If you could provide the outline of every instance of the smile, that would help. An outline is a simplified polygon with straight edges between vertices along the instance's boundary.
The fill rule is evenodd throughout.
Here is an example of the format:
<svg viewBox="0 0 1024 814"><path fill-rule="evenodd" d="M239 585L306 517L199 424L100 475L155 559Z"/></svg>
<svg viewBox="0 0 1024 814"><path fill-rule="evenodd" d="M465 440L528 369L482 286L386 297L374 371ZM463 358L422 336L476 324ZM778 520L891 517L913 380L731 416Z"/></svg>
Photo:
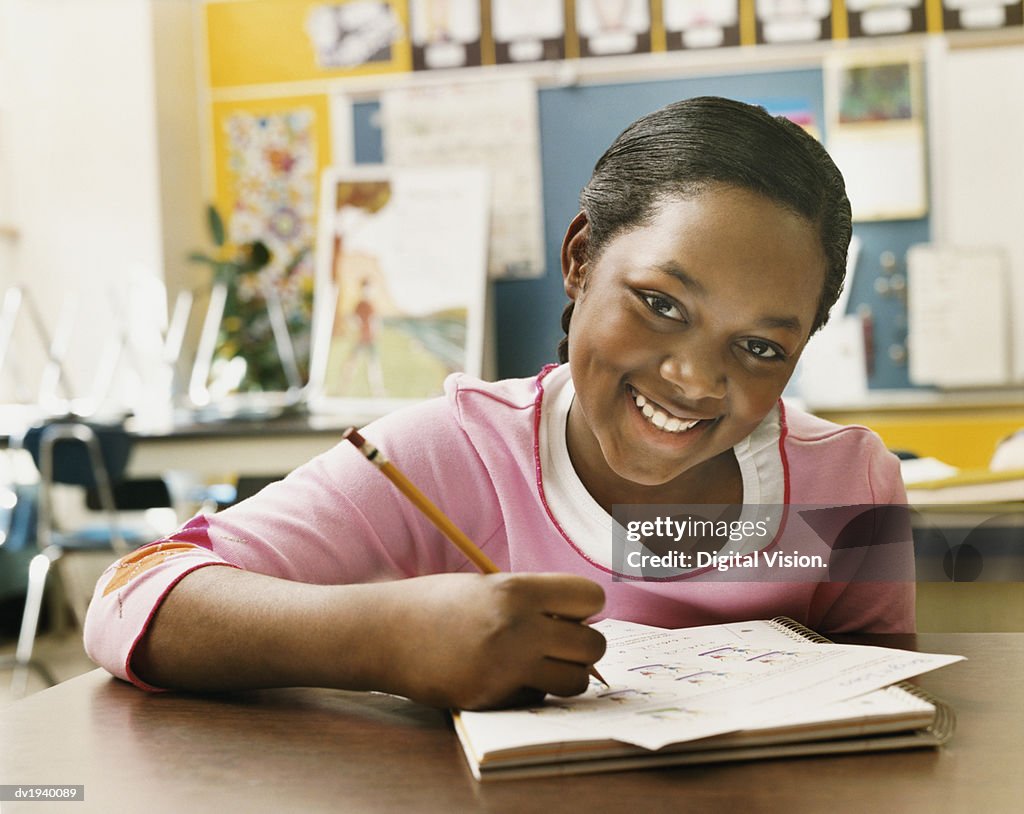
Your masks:
<svg viewBox="0 0 1024 814"><path fill-rule="evenodd" d="M669 413L662 407L631 388L634 401L647 421L658 429L671 433L684 433L700 423L701 419L697 418L680 418Z"/></svg>

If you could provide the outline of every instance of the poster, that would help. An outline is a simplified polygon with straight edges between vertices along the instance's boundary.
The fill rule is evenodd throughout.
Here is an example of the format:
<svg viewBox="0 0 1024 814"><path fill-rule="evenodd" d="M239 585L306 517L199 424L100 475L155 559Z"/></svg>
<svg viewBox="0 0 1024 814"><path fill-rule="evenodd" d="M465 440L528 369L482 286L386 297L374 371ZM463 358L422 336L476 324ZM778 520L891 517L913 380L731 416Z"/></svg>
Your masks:
<svg viewBox="0 0 1024 814"><path fill-rule="evenodd" d="M918 57L885 52L850 56L835 54L826 61L826 85L827 149L844 176L854 221L914 219L922 217L928 212L927 168L921 68Z"/></svg>
<svg viewBox="0 0 1024 814"><path fill-rule="evenodd" d="M1010 0L1006 2L999 0L942 0L942 9L943 27L944 31L994 29L1024 25L1024 4L1019 0Z"/></svg>
<svg viewBox="0 0 1024 814"><path fill-rule="evenodd" d="M319 412L339 410L378 415L406 403L442 394L445 377L459 370L479 376L482 363L484 303L486 277L487 175L477 168L392 168L378 165L330 169L324 172L318 246L312 406Z"/></svg>
<svg viewBox="0 0 1024 814"><path fill-rule="evenodd" d="M911 33L923 33L927 31L925 0L846 0L848 31L850 38L906 34Z"/></svg>
<svg viewBox="0 0 1024 814"><path fill-rule="evenodd" d="M495 61L500 64L557 60L565 58L565 21L563 0L491 0L491 21L495 52Z"/></svg>
<svg viewBox="0 0 1024 814"><path fill-rule="evenodd" d="M582 57L606 56L649 52L651 48L651 17L649 0L576 0L575 7L576 11L575 24L579 42L579 52Z"/></svg>
<svg viewBox="0 0 1024 814"><path fill-rule="evenodd" d="M826 40L831 38L832 19L832 0L755 0L756 18L756 43L761 44L773 44L811 42Z"/></svg>
<svg viewBox="0 0 1024 814"><path fill-rule="evenodd" d="M491 278L528 278L542 276L545 268L539 118L536 88L531 81L513 80L455 84L387 91L381 97L385 161L394 166L415 166L478 165L489 170L491 181L489 248L488 270Z"/></svg>
<svg viewBox="0 0 1024 814"><path fill-rule="evenodd" d="M391 64L395 58L395 48L405 35L402 22L391 3L380 0L349 0L349 2L322 3L313 7L306 16L305 27L314 51L317 66L322 69L352 69L363 66L382 67Z"/></svg>
<svg viewBox="0 0 1024 814"><path fill-rule="evenodd" d="M739 0L663 0L663 11L667 50L699 49L740 45L739 20Z"/></svg>
<svg viewBox="0 0 1024 814"><path fill-rule="evenodd" d="M449 69L481 65L481 52L482 25L478 0L409 0L413 69L418 70Z"/></svg>

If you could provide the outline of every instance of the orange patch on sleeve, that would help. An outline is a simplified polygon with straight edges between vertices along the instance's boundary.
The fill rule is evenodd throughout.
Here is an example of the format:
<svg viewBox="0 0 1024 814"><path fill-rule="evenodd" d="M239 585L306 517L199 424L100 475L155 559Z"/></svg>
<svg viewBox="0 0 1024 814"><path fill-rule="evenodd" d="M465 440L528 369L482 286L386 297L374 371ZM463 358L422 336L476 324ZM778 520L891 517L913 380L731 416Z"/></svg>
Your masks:
<svg viewBox="0 0 1024 814"><path fill-rule="evenodd" d="M150 546L146 546L122 558L117 565L115 573L104 589L102 596L106 596L126 585L137 576L161 564L171 557L195 550L207 552L208 550L200 546L188 543L174 542L168 542Z"/></svg>

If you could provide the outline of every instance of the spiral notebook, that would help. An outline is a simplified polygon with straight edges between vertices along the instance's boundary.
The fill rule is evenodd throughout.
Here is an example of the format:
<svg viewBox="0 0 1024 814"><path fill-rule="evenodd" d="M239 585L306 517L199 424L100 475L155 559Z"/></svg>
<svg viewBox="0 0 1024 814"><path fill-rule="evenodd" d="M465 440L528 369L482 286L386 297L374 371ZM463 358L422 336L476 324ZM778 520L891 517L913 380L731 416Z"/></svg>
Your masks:
<svg viewBox="0 0 1024 814"><path fill-rule="evenodd" d="M613 620L597 622L609 645L598 667L610 685L605 686L593 679L585 694L569 699L551 698L537 707L487 712L454 712L454 724L472 772L478 780L599 772L634 768L818 754L935 747L947 742L955 729L955 714L947 704L903 680L958 661L963 657L857 645L836 645L793 620L783 618L673 630Z"/></svg>

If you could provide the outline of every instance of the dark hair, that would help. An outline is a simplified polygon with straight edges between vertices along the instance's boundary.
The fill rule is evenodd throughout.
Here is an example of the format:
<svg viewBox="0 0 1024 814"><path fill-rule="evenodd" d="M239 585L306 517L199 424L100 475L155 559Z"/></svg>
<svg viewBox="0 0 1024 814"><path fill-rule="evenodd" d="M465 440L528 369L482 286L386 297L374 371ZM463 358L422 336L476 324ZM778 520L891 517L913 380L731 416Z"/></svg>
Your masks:
<svg viewBox="0 0 1024 814"><path fill-rule="evenodd" d="M817 227L827 262L826 275L811 333L823 326L842 289L852 228L850 207L841 173L816 139L785 117L772 117L763 108L720 97L698 97L673 103L637 120L623 131L598 161L591 178L580 194L580 205L587 218L590 231L586 251L592 262L611 239L624 231L645 224L655 212L657 203L669 196L691 197L717 184L732 185L756 192L804 217ZM567 335L558 346L559 360L568 361L568 330L574 304L571 300L562 314L562 326Z"/></svg>

